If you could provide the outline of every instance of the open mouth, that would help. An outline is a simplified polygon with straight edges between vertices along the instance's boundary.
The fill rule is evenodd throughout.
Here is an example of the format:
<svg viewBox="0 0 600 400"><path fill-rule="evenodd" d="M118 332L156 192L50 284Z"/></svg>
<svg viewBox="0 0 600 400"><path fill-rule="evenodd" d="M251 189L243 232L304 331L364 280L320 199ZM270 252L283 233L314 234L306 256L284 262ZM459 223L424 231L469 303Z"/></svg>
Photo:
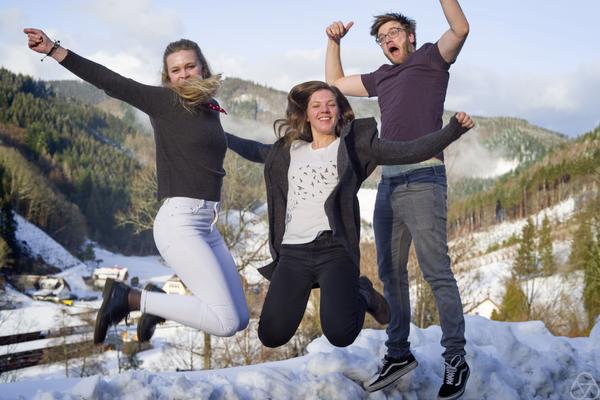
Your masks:
<svg viewBox="0 0 600 400"><path fill-rule="evenodd" d="M398 54L400 50L398 47L394 46L390 46L388 49L389 53L394 56Z"/></svg>

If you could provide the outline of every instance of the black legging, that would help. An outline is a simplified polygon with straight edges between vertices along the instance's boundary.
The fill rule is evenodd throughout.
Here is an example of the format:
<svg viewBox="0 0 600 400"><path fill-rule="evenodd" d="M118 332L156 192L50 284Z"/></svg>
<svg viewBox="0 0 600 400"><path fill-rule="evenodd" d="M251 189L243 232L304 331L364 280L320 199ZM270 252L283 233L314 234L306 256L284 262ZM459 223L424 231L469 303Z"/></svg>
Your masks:
<svg viewBox="0 0 600 400"><path fill-rule="evenodd" d="M259 323L258 334L261 341L266 347L278 347L288 342L294 334L302 319L309 298L310 292L315 282L319 284L321 290L320 305L320 319L323 332L331 344L342 348L353 343L363 326L366 307L366 301L359 291L359 269L352 261L344 247L333 238L331 232L321 233L312 243L281 246L279 262L273 274L268 292L265 299Z"/></svg>

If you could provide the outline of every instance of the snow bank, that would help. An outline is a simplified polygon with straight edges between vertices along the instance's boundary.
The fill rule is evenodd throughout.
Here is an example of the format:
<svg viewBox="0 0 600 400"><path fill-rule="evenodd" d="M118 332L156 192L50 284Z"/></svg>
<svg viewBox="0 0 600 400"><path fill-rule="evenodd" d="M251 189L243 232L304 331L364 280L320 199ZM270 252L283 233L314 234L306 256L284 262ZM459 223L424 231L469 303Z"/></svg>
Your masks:
<svg viewBox="0 0 600 400"><path fill-rule="evenodd" d="M245 399L267 398L274 399L359 399L363 398L384 399L392 398L427 399L436 397L443 370L440 355L442 349L439 343L441 332L437 325L423 330L412 326L410 339L419 367L390 388L370 395L362 389L362 383L375 373L380 359L384 353L385 331L364 330L354 344L344 349L332 347L323 336L311 343L306 356L284 361L220 370L172 373L151 373L139 371L120 374L108 379L98 376L81 379L68 379L37 381L26 381L0 386L0 399L30 398L47 400L60 399L187 399L210 398ZM467 357L472 371L464 399L556 399L581 398L594 398L600 378L600 328L598 322L589 338L569 338L552 336L541 322L507 323L491 321L480 317L466 317ZM587 397L578 397L579 383L584 381L592 386Z"/></svg>

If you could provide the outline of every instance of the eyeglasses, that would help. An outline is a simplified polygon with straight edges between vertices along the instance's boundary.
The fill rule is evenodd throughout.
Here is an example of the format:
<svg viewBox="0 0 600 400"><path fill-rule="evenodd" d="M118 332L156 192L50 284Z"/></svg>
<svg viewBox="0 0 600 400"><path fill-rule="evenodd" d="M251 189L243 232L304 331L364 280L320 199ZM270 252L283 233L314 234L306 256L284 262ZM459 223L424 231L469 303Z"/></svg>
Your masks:
<svg viewBox="0 0 600 400"><path fill-rule="evenodd" d="M391 27L386 34L382 34L378 35L375 39L376 43L380 45L386 40L386 37L389 37L391 39L398 37L401 31L405 31L405 29L400 27Z"/></svg>

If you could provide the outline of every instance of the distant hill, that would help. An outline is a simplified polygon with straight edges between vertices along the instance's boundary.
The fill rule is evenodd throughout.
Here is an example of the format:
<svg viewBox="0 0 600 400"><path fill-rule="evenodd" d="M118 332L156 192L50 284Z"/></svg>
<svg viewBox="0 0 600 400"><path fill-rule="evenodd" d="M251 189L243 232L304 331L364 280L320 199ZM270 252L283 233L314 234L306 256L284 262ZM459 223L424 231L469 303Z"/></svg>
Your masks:
<svg viewBox="0 0 600 400"><path fill-rule="evenodd" d="M465 196L454 196L449 207L448 221L452 230L475 229L494 223L498 210L507 218L523 218L566 199L570 197L586 197L592 191L598 190L600 155L600 127L571 141L566 141L559 145L549 145L545 155L537 160L524 163L513 171L500 177L494 181L478 182L480 190Z"/></svg>
<svg viewBox="0 0 600 400"><path fill-rule="evenodd" d="M487 178L499 176L522 164L536 160L544 156L551 149L569 140L565 136L533 125L524 120L507 117L475 117L477 127L471 132L446 150L446 161L451 179L455 181L462 178ZM225 78L217 97L222 105L230 114L222 119L225 128L240 135L252 137L265 141L275 140L272 125L275 120L284 116L285 112L287 93L238 78ZM56 87L59 95L72 97L89 104L96 104L106 111L122 116L124 108L113 105L105 95L90 85L71 81L53 81L51 86ZM375 117L379 122L380 116L377 100L372 99L349 98L357 117ZM454 113L446 112L443 119L447 120Z"/></svg>
<svg viewBox="0 0 600 400"><path fill-rule="evenodd" d="M141 133L123 118L99 110L95 105L104 100L104 95L91 86L75 82L62 84L61 88L0 68L0 166L12 184L6 189L14 210L41 228L76 255L86 238L91 238L110 248L124 252L153 250L151 237L135 237L131 228L119 226L115 218L116 213L127 208L132 195L132 181L141 167L129 145Z"/></svg>

